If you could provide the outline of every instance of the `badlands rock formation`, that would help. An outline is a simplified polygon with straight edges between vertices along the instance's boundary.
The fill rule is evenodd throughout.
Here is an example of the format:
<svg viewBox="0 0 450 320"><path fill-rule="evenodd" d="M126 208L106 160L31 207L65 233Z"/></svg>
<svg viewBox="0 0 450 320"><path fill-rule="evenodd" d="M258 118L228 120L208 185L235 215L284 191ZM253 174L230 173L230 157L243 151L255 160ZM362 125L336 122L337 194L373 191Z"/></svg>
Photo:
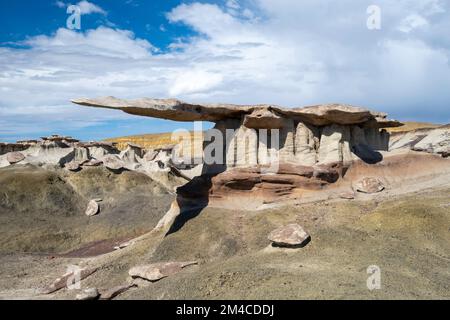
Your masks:
<svg viewBox="0 0 450 320"><path fill-rule="evenodd" d="M173 146L164 147L153 150L145 150L136 145L129 144L126 150L119 151L113 143L101 142L82 142L71 137L54 135L47 137L43 137L39 140L22 141L15 143L1 144L1 150L6 152L0 155L0 168L15 165L31 165L55 170L62 168L72 172L78 172L87 167L103 166L116 174L124 170L139 171L148 175L154 180L158 181L169 190L173 191L174 187L184 184L194 176L190 166L183 166L179 168L172 162L171 157Z"/></svg>
<svg viewBox="0 0 450 320"><path fill-rule="evenodd" d="M327 184L336 182L353 161L361 160L371 164L379 162L384 158L381 152L389 151L389 134L384 128L402 126L400 122L388 119L386 114L348 105L336 104L321 105L302 108L286 108L273 105L192 104L172 99L154 99L122 100L111 97L95 99L79 99L72 101L80 105L103 108L118 109L131 114L180 121L208 121L215 122L214 130L205 133L204 152L215 155L214 159L202 168L202 176L212 178L211 187L208 191L212 197L218 198L245 191L251 191L262 196L267 200L290 194L296 189L317 190Z"/></svg>
<svg viewBox="0 0 450 320"><path fill-rule="evenodd" d="M122 100L111 97L95 99L76 99L74 103L87 106L118 109L131 114L180 121L210 121L216 123L215 128L221 131L227 139L223 151L225 168L265 165L270 162L270 154L277 153L279 162L283 162L306 166L335 163L347 164L353 160L360 159L370 162L380 161L379 150L387 151L389 142L389 134L382 128L401 126L400 122L387 119L387 115L362 108L338 104L323 105L301 108L287 108L271 105L258 105L246 106L226 104L191 104L172 99L154 99ZM279 141L273 141L271 129L279 129Z"/></svg>

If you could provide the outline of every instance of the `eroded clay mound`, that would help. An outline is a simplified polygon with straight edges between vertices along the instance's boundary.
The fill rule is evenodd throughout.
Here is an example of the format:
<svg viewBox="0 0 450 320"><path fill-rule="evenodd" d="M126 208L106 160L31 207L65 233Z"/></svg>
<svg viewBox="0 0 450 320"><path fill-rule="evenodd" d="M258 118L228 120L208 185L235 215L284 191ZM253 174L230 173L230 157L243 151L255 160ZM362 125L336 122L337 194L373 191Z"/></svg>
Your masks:
<svg viewBox="0 0 450 320"><path fill-rule="evenodd" d="M161 186L143 173L129 171L118 174L113 173L102 167L87 168L80 172L74 173L63 170L51 171L28 165L0 169L0 184L2 188L0 195L0 252L37 252L62 253L77 249L91 243L106 240L110 242L103 250L112 249L116 244L115 240L119 241L145 233L152 229L167 210L174 197ZM89 203L95 198L99 202L100 209L98 214L90 217L85 214ZM95 254L95 247L91 250Z"/></svg>

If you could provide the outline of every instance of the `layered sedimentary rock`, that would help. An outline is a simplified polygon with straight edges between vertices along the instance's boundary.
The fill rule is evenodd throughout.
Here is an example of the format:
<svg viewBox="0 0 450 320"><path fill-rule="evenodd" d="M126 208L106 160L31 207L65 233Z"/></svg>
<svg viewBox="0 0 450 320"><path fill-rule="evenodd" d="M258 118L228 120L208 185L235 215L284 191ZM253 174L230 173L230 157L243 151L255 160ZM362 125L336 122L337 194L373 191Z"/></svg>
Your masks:
<svg viewBox="0 0 450 320"><path fill-rule="evenodd" d="M202 173L202 183L211 184L208 188L197 188L195 183L191 184L191 195L198 194L200 189L207 190L210 198L225 198L232 194L245 194L249 192L255 196L259 195L268 201L290 194L297 190L319 190L328 184L336 182L346 168L356 159L373 164L382 160L381 151L387 151L389 143L389 136L383 128L401 126L398 121L388 119L386 114L341 104L332 104L298 108L288 108L272 105L191 104L173 99L152 99L122 100L111 97L95 99L76 99L74 103L87 106L118 109L131 114L180 121L208 121L215 122L215 127L205 133ZM152 163L147 165L149 172L157 165L163 170L169 162L170 154L159 161L155 153L147 153L152 159ZM183 195L187 195L188 186L182 189Z"/></svg>
<svg viewBox="0 0 450 320"><path fill-rule="evenodd" d="M322 105L300 108L287 108L271 105L195 104L191 104L173 99L154 99L122 100L111 97L95 99L78 99L73 102L81 105L117 109L132 114L181 121L211 121L216 123L215 128L222 132L225 141L223 165L228 169L234 167L244 167L267 164L275 161L303 165L329 164L337 162L345 165L359 159L370 162L380 161L378 150L388 150L389 134L380 128L402 126L398 121L387 119L387 115L362 108L339 104Z"/></svg>

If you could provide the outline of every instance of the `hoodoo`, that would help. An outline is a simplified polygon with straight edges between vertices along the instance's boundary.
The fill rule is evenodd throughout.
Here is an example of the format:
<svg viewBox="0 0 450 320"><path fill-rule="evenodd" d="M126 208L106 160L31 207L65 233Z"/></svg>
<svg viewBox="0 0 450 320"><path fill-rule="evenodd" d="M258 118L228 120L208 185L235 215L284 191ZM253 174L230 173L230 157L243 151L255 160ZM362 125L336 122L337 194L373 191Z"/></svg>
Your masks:
<svg viewBox="0 0 450 320"><path fill-rule="evenodd" d="M389 134L384 128L402 126L400 122L388 119L386 114L343 104L329 104L298 108L287 108L274 105L193 104L173 99L153 99L123 100L112 97L95 99L77 99L72 101L76 104L93 107L117 109L130 114L179 121L208 121L216 123L212 131L205 133L205 140L203 144L205 159L206 152L215 149L215 163L205 161L200 181L194 181L179 190L179 194L189 197L193 189L198 197L198 184L203 186L205 197L218 200L234 195L245 195L249 192L266 203L298 194L305 190L319 190L328 184L335 183L352 163L359 160L371 164L378 163L383 159L382 152L389 149Z"/></svg>

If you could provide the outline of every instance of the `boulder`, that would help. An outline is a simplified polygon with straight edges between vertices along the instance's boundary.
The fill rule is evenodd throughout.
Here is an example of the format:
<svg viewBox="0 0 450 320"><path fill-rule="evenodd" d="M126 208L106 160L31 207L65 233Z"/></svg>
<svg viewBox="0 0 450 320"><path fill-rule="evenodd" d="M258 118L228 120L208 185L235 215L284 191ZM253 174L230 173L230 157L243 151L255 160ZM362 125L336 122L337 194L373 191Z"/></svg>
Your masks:
<svg viewBox="0 0 450 320"><path fill-rule="evenodd" d="M25 159L25 157L22 153L18 152L8 152L6 156L7 161L11 164L14 164L19 162Z"/></svg>
<svg viewBox="0 0 450 320"><path fill-rule="evenodd" d="M72 161L70 162L65 164L65 168L70 171L76 171L80 170L80 163L77 161Z"/></svg>
<svg viewBox="0 0 450 320"><path fill-rule="evenodd" d="M76 300L96 300L100 295L97 289L95 288L89 288L84 290L83 291L83 292L76 295Z"/></svg>
<svg viewBox="0 0 450 320"><path fill-rule="evenodd" d="M93 216L98 214L99 212L99 205L96 201L92 200L88 203L88 204L87 208L85 212L86 215L89 216Z"/></svg>
<svg viewBox="0 0 450 320"><path fill-rule="evenodd" d="M129 270L129 275L133 278L139 278L154 282L179 272L185 267L197 264L197 261L190 261L188 262L174 262L156 263L148 265L138 266L134 267Z"/></svg>
<svg viewBox="0 0 450 320"><path fill-rule="evenodd" d="M356 183L355 188L357 191L370 194L375 193L382 192L385 188L384 184L378 179L373 177L367 177L362 179Z"/></svg>
<svg viewBox="0 0 450 320"><path fill-rule="evenodd" d="M272 243L273 246L282 247L302 247L306 245L310 240L310 236L300 225L296 224L291 224L284 226L274 230L269 234L268 238Z"/></svg>
<svg viewBox="0 0 450 320"><path fill-rule="evenodd" d="M121 160L120 160L118 156L114 155L105 155L101 160L106 168L113 170L120 170L125 168L125 163Z"/></svg>

